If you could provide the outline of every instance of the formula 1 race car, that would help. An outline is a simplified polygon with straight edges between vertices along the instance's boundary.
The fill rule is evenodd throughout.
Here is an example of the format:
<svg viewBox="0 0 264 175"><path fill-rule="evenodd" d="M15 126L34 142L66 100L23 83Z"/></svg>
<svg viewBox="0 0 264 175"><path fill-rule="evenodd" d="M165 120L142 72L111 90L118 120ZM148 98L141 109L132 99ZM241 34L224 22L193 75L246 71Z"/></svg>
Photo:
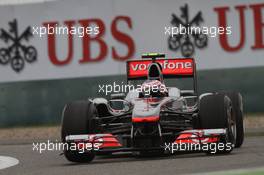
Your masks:
<svg viewBox="0 0 264 175"><path fill-rule="evenodd" d="M244 140L243 109L242 97L240 93L232 92L220 92L206 93L198 95L197 88L197 77L195 60L191 58L179 58L165 59L165 54L153 53L142 55L142 60L135 60L127 61L127 79L128 85L132 85L133 83L143 81L140 85L127 93L112 94L110 100L103 98L98 98L71 102L64 107L62 118L62 127L61 134L62 142L67 145L75 145L74 149L64 149L64 155L69 161L76 162L89 162L93 160L96 155L111 154L117 152L130 152L141 155L156 155L172 153L171 150L178 150L174 147L180 144L195 146L221 144L221 147L217 147L213 153L230 153L233 149L241 146ZM166 87L164 81L172 78L181 79L189 79L192 83L191 88L186 90L175 87ZM204 149L201 147L195 151L211 153L211 149Z"/></svg>

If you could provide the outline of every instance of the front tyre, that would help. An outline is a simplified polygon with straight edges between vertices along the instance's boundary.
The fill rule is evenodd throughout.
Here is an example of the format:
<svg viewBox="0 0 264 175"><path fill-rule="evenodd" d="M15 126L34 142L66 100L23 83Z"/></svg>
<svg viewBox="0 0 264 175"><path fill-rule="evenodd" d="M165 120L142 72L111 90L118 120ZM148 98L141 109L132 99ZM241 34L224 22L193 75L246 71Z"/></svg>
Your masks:
<svg viewBox="0 0 264 175"><path fill-rule="evenodd" d="M74 135L87 134L95 133L96 127L93 123L93 118L97 117L97 112L95 107L93 103L89 101L75 101L66 105L64 108L62 116L62 121L61 138L63 143L66 143L66 139L65 141L66 136L70 135ZM80 153L76 150L74 150L66 149L65 151L64 149L64 154L67 159L68 160L72 162L89 162L93 160L95 156L93 152L85 153Z"/></svg>
<svg viewBox="0 0 264 175"><path fill-rule="evenodd" d="M242 95L240 93L234 92L225 92L221 94L227 95L230 99L231 99L234 113L235 113L236 129L236 140L235 147L238 148L242 146L244 139L244 127L243 120L244 116L243 111L243 104Z"/></svg>
<svg viewBox="0 0 264 175"><path fill-rule="evenodd" d="M236 142L236 124L234 118L234 114L231 101L230 98L225 95L221 94L211 94L213 95L208 95L203 97L200 101L199 116L199 124L201 129L215 129L226 128L227 130L226 138L219 142L226 144L227 146L222 150L217 150L217 153L229 153L233 150L233 146Z"/></svg>

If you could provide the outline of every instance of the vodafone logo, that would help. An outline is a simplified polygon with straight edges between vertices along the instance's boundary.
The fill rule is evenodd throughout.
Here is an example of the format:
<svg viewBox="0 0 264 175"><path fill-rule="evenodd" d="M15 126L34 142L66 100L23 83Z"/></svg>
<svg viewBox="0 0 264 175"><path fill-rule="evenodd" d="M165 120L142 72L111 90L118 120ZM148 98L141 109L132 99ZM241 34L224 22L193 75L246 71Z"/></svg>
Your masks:
<svg viewBox="0 0 264 175"><path fill-rule="evenodd" d="M189 58L185 58L187 59L166 59L156 60L161 66L163 75L176 75L174 76L181 75L193 75L194 67L194 63L193 59ZM151 60L137 60L133 61L129 61L128 64L128 77L131 78L143 77L147 76L148 68L152 62Z"/></svg>
<svg viewBox="0 0 264 175"><path fill-rule="evenodd" d="M191 69L192 67L192 62L169 62L169 60L164 60L166 61L160 62L160 63L163 69ZM133 71L137 71L138 70L142 71L143 70L147 70L149 66L151 63L146 64L142 63L138 63L140 64L132 64L131 66Z"/></svg>

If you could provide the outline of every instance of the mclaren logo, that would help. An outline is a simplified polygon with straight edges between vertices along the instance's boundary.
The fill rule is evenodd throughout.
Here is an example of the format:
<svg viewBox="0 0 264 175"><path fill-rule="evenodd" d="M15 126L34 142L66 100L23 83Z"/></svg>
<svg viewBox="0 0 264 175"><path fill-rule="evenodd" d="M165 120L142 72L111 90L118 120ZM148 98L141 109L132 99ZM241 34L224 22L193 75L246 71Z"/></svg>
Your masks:
<svg viewBox="0 0 264 175"><path fill-rule="evenodd" d="M189 33L190 29L193 27L199 27L202 22L204 21L202 16L202 12L200 11L192 18L190 18L189 13L188 4L184 4L186 5L180 8L181 12L180 18L174 14L172 14L172 17L171 24L175 27L181 30L178 34L169 37L168 39L168 43L169 49L176 52L180 49L181 52L184 57L188 57L192 56L195 52L195 47L200 49L206 47L208 39L206 34L200 33ZM185 32L181 32L184 28Z"/></svg>
<svg viewBox="0 0 264 175"><path fill-rule="evenodd" d="M18 32L18 25L16 19L12 20L14 21L9 22L9 30L7 31L4 29L0 29L0 38L7 46L4 48L0 48L0 64L4 65L8 65L10 64L12 69L16 72L18 72L22 71L25 65L25 62L30 63L36 61L37 57L37 51L33 46L29 45L29 46L24 44L24 42L28 42L31 37L33 37L32 35L31 28L30 26L25 29L20 35Z"/></svg>

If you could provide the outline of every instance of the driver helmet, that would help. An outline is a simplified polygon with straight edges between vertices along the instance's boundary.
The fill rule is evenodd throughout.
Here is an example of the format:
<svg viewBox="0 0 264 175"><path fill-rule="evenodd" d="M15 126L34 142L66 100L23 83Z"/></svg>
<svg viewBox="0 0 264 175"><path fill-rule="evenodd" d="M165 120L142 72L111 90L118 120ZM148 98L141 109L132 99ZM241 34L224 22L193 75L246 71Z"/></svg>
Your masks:
<svg viewBox="0 0 264 175"><path fill-rule="evenodd" d="M142 89L142 94L145 98L147 96L154 97L163 97L167 96L168 93L165 84L161 83L161 81L157 80L147 80L142 84L141 91Z"/></svg>

